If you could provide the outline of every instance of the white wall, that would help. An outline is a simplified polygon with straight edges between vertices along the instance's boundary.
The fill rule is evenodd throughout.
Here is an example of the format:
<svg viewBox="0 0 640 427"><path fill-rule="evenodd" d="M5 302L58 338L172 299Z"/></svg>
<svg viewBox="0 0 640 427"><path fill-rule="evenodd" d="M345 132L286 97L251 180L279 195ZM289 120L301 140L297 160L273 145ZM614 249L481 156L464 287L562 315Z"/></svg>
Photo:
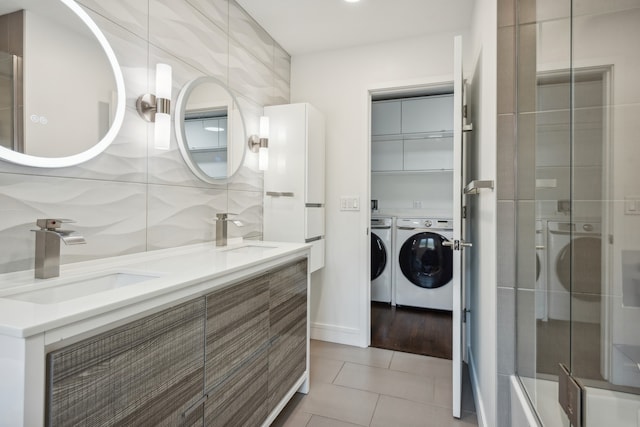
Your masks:
<svg viewBox="0 0 640 427"><path fill-rule="evenodd" d="M452 172L435 173L391 174L374 174L371 178L371 198L378 200L378 215L414 217L429 217L452 218Z"/></svg>
<svg viewBox="0 0 640 427"><path fill-rule="evenodd" d="M497 426L497 324L496 311L497 289L496 267L498 262L496 254L496 190L483 192L475 196L467 196L469 211L470 240L474 246L465 254L469 258L466 278L469 282L470 318L469 360L476 401L476 407L480 425ZM465 63L465 74L472 73L471 113L474 128L469 140L469 150L472 154L469 179L496 180L496 136L497 114L497 0L478 0L475 4L472 25L472 60Z"/></svg>
<svg viewBox="0 0 640 427"><path fill-rule="evenodd" d="M291 102L310 102L326 115L326 163L327 167L326 198L326 267L313 275L311 297L312 337L361 346L368 344L370 326L366 311L369 299L368 291L370 286L368 265L369 189L370 164L369 157L369 89L386 87L398 87L413 84L452 81L454 32L367 46L291 57ZM340 212L339 207L340 196L355 196L360 198L361 210L356 212Z"/></svg>

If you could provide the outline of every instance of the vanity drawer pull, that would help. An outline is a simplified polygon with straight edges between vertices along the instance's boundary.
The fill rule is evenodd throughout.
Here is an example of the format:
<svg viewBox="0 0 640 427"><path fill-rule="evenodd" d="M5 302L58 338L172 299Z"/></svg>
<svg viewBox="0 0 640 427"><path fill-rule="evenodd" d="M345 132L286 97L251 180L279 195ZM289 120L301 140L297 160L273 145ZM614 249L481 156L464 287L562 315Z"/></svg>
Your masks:
<svg viewBox="0 0 640 427"><path fill-rule="evenodd" d="M281 192L267 191L266 194L267 196L278 197L294 197L294 193L292 192Z"/></svg>

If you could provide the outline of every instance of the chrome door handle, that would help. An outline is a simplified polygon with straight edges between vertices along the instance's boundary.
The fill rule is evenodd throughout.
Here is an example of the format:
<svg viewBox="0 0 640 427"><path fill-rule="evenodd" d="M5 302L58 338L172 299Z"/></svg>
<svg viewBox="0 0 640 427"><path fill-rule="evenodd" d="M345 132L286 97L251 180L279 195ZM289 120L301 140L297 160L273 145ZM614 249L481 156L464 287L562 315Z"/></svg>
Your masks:
<svg viewBox="0 0 640 427"><path fill-rule="evenodd" d="M461 248L470 247L474 246L473 245L472 243L459 240L455 240L451 241L446 241L442 242L442 245L448 247L452 247L453 250L461 250Z"/></svg>

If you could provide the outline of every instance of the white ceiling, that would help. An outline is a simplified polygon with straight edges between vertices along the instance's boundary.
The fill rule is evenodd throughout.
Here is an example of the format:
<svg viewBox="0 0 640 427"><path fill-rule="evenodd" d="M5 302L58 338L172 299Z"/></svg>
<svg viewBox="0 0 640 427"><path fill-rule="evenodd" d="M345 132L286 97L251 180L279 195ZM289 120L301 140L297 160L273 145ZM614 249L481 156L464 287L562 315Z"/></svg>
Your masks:
<svg viewBox="0 0 640 427"><path fill-rule="evenodd" d="M362 0L357 3L348 3L343 0L236 0L291 56L326 50L330 50L419 36L424 34L462 30L469 27L474 0Z"/></svg>

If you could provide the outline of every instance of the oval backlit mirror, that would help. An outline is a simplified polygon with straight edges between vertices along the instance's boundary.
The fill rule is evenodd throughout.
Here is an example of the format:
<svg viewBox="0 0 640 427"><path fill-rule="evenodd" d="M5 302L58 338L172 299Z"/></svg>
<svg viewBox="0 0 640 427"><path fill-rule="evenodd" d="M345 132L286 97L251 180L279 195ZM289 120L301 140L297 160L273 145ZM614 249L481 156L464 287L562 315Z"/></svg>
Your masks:
<svg viewBox="0 0 640 427"><path fill-rule="evenodd" d="M74 0L3 0L0 4L0 31L10 31L13 36L5 46L0 46L0 78L4 81L0 88L0 158L21 165L50 168L71 166L87 161L104 151L114 139L120 128L125 114L125 93L123 76L114 53L102 32L82 8Z"/></svg>
<svg viewBox="0 0 640 427"><path fill-rule="evenodd" d="M246 141L243 117L235 98L222 82L212 77L201 77L187 83L178 96L177 107L175 113L175 126L179 149L185 161L195 175L205 182L215 183L233 176L243 163L245 151Z"/></svg>

